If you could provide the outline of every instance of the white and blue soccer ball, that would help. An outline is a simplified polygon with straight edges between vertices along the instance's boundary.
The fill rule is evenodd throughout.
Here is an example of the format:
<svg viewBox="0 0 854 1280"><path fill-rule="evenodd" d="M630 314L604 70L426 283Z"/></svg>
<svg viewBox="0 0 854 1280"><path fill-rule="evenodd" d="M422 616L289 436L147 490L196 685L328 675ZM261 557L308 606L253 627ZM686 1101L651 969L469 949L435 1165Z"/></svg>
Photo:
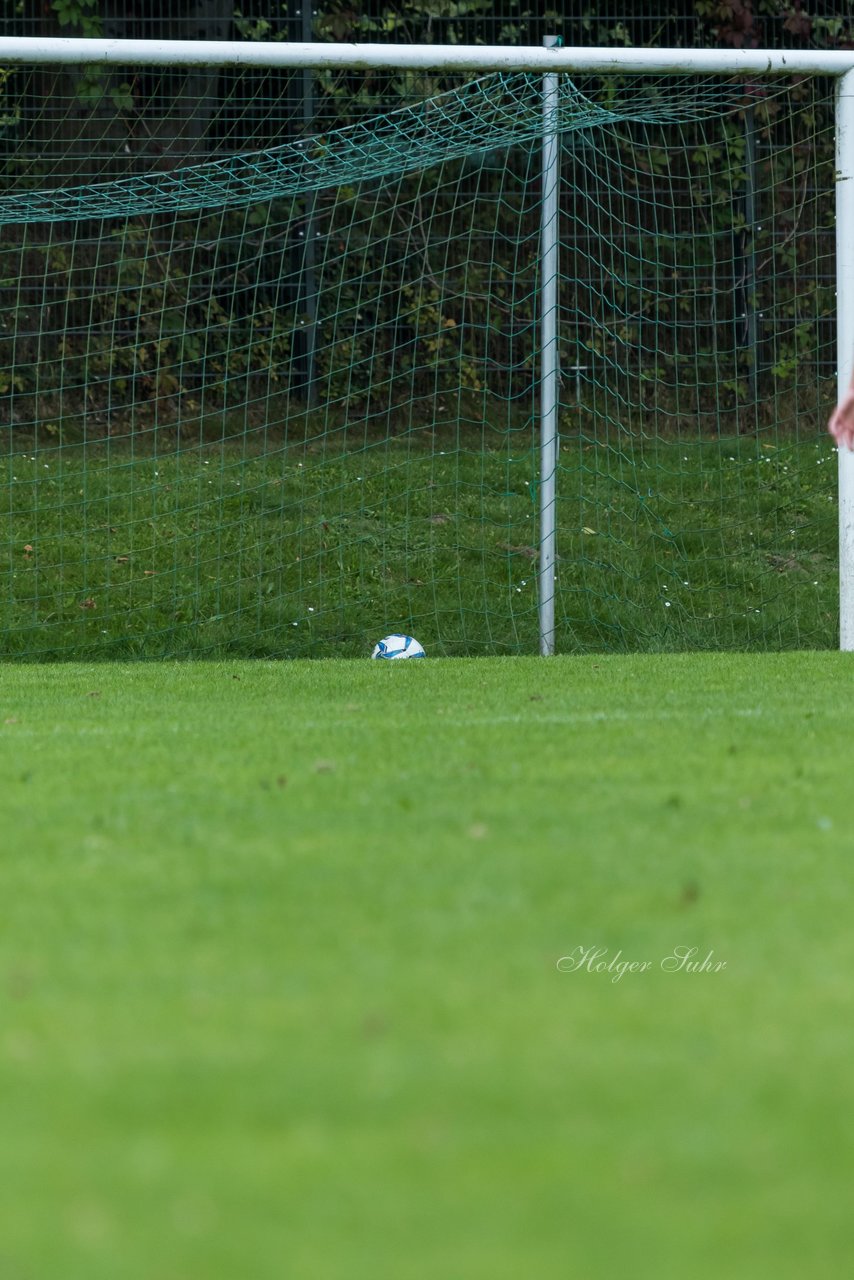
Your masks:
<svg viewBox="0 0 854 1280"><path fill-rule="evenodd" d="M401 634L392 634L380 640L373 649L372 659L391 659L424 658L426 653L420 643L413 637Z"/></svg>

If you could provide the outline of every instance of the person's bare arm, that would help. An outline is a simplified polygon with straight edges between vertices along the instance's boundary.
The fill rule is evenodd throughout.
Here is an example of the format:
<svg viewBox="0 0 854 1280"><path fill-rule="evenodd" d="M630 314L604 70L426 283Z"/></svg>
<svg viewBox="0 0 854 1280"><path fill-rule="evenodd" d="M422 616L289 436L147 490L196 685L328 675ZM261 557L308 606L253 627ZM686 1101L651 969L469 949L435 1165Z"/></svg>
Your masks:
<svg viewBox="0 0 854 1280"><path fill-rule="evenodd" d="M831 416L828 425L828 430L839 446L854 450L854 377L851 386Z"/></svg>

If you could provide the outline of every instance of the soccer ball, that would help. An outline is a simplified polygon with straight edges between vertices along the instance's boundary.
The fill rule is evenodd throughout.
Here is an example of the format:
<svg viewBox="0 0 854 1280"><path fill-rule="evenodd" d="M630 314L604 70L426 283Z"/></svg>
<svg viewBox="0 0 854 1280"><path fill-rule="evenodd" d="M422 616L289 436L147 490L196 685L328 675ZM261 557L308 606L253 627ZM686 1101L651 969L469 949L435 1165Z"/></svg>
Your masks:
<svg viewBox="0 0 854 1280"><path fill-rule="evenodd" d="M389 659L422 658L426 656L423 648L419 642L410 636L399 634L392 634L379 641L372 652L372 659Z"/></svg>

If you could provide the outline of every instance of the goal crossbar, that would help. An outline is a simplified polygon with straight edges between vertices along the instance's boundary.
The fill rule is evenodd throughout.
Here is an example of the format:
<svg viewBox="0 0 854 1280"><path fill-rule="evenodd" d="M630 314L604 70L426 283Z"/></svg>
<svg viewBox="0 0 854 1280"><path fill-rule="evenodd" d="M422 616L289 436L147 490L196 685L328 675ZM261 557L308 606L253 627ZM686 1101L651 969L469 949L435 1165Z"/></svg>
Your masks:
<svg viewBox="0 0 854 1280"><path fill-rule="evenodd" d="M672 74L824 75L837 77L854 70L854 50L838 51L806 50L599 48L518 46L352 44L285 42L215 42L209 41L7 37L0 40L0 59L5 63L252 66L274 68L339 69L418 69L485 72Z"/></svg>

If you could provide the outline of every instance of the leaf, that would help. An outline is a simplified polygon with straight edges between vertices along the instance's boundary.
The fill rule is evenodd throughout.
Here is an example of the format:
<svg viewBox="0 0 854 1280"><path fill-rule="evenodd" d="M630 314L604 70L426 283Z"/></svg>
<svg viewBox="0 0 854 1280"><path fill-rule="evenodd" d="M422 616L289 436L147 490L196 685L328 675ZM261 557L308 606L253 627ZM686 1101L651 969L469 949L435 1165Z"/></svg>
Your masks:
<svg viewBox="0 0 854 1280"><path fill-rule="evenodd" d="M539 553L537 547L529 545L517 545L501 543L498 548L512 554L521 555L527 558L532 559L537 558Z"/></svg>

